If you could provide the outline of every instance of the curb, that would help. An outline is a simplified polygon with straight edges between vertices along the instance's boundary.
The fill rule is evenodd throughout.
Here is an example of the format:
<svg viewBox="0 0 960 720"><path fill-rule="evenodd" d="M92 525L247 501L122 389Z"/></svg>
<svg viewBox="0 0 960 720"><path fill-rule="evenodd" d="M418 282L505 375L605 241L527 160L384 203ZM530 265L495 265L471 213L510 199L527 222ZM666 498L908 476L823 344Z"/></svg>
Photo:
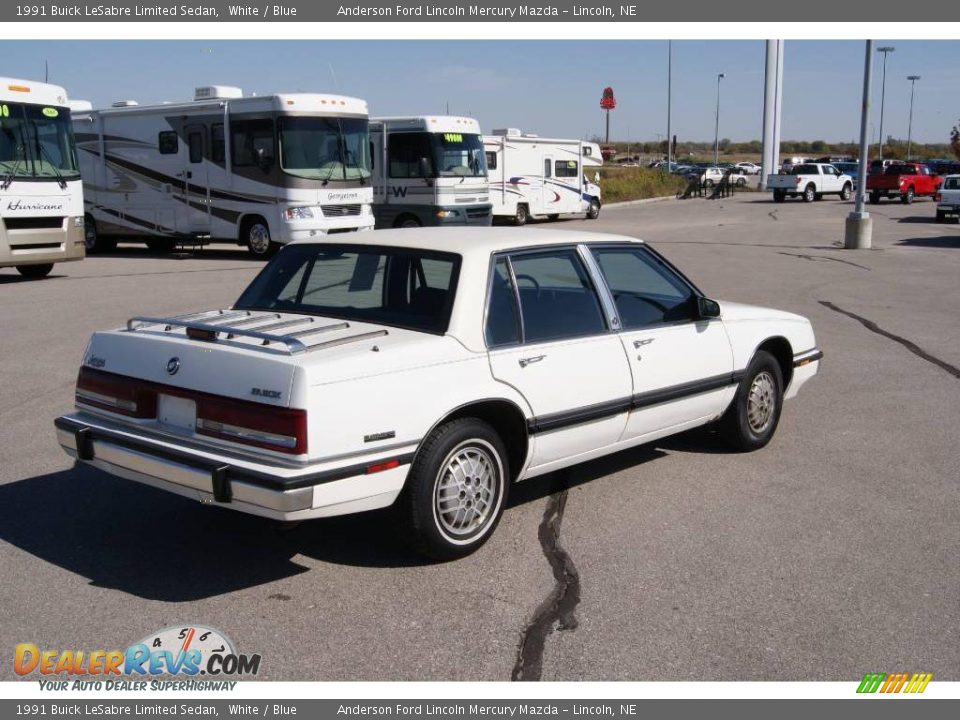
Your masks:
<svg viewBox="0 0 960 720"><path fill-rule="evenodd" d="M675 199L677 198L674 194L669 196L662 196L658 197L611 203L607 203L602 206L604 210L612 208L624 207L658 202Z"/></svg>

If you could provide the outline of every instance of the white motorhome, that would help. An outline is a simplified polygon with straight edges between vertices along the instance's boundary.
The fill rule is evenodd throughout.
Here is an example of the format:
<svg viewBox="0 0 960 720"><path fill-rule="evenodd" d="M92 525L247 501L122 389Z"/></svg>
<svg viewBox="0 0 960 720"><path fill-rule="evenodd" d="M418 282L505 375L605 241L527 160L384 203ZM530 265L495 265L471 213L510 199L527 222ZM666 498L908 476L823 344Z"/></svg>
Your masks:
<svg viewBox="0 0 960 720"><path fill-rule="evenodd" d="M599 144L573 139L551 139L523 133L517 128L493 130L493 135L484 136L484 143L494 217L508 218L518 225L522 225L532 216L555 219L562 214L583 213L591 219L598 217L601 206L601 194L599 186L591 181L587 171L600 167L603 162Z"/></svg>
<svg viewBox="0 0 960 720"><path fill-rule="evenodd" d="M244 97L239 87L211 86L196 89L194 101L141 106L130 100L116 103L110 108L74 114L74 124L86 194L86 238L88 251L109 250L121 239L144 241L155 251L170 251L179 244L225 241L246 245L254 256L267 257L280 245L295 240L373 228L367 103L363 100L335 95L295 93Z"/></svg>
<svg viewBox="0 0 960 720"><path fill-rule="evenodd" d="M410 227L445 225L491 225L491 211L486 165L479 123L473 118L446 116L373 117L370 124L374 178L374 210L377 228Z"/></svg>
<svg viewBox="0 0 960 720"><path fill-rule="evenodd" d="M66 91L61 87L44 83L0 77L0 267L14 267L26 278L40 278L49 274L54 263L82 259L84 255L83 230L83 195L70 119L70 111Z"/></svg>

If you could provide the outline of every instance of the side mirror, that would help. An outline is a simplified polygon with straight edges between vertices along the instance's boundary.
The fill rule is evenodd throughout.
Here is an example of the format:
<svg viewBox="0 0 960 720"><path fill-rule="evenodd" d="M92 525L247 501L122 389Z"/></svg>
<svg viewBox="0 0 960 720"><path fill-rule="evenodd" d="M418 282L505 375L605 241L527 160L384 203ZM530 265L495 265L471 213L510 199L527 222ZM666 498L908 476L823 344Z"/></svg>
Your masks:
<svg viewBox="0 0 960 720"><path fill-rule="evenodd" d="M697 298L697 315L698 319L720 318L721 314L720 304L715 301L701 296Z"/></svg>

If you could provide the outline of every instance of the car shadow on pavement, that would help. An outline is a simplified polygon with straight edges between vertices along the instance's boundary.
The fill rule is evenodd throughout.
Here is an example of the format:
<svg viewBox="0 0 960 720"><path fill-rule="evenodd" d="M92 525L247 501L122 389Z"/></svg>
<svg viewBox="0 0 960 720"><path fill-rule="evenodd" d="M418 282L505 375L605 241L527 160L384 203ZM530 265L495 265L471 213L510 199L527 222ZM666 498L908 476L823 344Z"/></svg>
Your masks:
<svg viewBox="0 0 960 720"><path fill-rule="evenodd" d="M36 283L59 279L67 276L66 275L60 274L52 274L43 278L33 279L21 276L18 272L15 271L11 273L0 273L0 285L23 283Z"/></svg>
<svg viewBox="0 0 960 720"><path fill-rule="evenodd" d="M956 234L931 237L905 238L897 242L897 246L918 247L943 248L960 248L960 229L958 229Z"/></svg>
<svg viewBox="0 0 960 720"><path fill-rule="evenodd" d="M934 216L907 216L897 220L898 223L903 224L937 224Z"/></svg>

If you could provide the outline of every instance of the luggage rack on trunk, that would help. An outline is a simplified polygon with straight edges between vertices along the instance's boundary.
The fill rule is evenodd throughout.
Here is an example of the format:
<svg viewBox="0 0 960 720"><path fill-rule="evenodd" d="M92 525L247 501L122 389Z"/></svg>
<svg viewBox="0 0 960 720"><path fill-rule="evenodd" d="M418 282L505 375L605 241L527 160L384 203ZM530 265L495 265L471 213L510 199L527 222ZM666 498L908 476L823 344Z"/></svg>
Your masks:
<svg viewBox="0 0 960 720"><path fill-rule="evenodd" d="M224 334L224 339L249 338L262 341L259 345L243 345L250 348L266 348L273 344L284 345L288 354L293 355L313 350L333 347L387 335L388 331L384 329L356 334L324 341L308 342L300 338L350 328L350 323L344 322L303 328L283 334L269 333L264 331L316 324L316 319L308 316L284 319L280 312L257 312L245 310L216 310L164 318L138 316L128 319L126 332L134 332L162 325L161 333L183 328L187 337L195 340L215 342Z"/></svg>

